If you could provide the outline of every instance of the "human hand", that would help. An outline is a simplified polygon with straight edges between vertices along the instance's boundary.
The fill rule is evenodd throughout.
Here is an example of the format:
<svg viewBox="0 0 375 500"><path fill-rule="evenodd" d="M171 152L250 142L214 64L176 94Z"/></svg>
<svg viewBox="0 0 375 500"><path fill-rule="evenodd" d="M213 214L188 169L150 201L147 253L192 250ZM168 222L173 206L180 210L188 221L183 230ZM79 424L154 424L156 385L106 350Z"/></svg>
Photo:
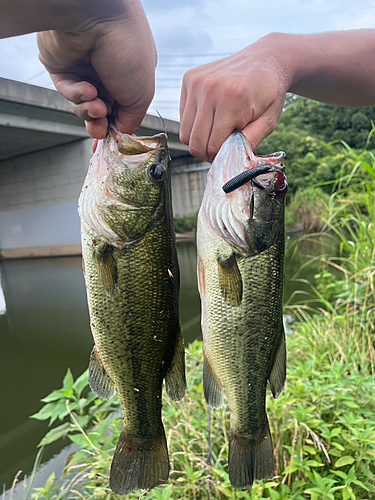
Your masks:
<svg viewBox="0 0 375 500"><path fill-rule="evenodd" d="M248 139L253 150L274 130L282 111L290 79L286 65L282 59L277 57L278 33L267 36L232 56L187 71L184 77L181 94L180 113L181 122L180 138L183 143L189 145L190 153L211 163L223 143L235 129L241 130Z"/></svg>
<svg viewBox="0 0 375 500"><path fill-rule="evenodd" d="M144 11L139 0L118 0L110 3L102 2L102 7L95 11L95 1L87 3L89 12L80 12L81 18L75 22L73 27L59 31L45 31L38 33L38 44L40 52L40 59L47 69L56 88L70 103L73 110L79 117L85 120L88 133L94 138L100 139L106 136L108 127L107 114L114 115L117 128L123 133L133 134L141 123L152 100L155 89L155 69L157 58L155 43Z"/></svg>

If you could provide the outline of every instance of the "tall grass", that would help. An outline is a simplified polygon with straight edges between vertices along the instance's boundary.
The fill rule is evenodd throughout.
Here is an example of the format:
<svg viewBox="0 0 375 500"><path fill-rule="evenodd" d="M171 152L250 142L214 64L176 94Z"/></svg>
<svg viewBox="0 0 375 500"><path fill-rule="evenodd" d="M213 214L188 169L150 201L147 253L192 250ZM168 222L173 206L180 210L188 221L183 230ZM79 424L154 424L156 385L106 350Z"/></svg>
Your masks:
<svg viewBox="0 0 375 500"><path fill-rule="evenodd" d="M308 303L292 308L293 312L304 323L324 322L323 342L316 337L315 333L322 330L321 326L312 330L312 341L318 346L325 346L328 341L335 346L343 362L352 362L353 369L362 373L374 375L375 352L374 348L375 322L375 156L371 153L363 153L359 155L346 145L353 167L349 174L339 179L337 189L328 201L326 217L322 217L323 228L339 246L339 256L324 255L320 257L322 272L317 277L320 281L315 292L314 302L318 299L322 310L311 309Z"/></svg>
<svg viewBox="0 0 375 500"><path fill-rule="evenodd" d="M290 203L286 208L286 212L287 216L286 221L286 225L300 225L304 231L319 231L323 229L324 224L320 216L325 213L327 209L327 205L329 201L329 196L318 187L312 187L302 190L298 190L292 199Z"/></svg>

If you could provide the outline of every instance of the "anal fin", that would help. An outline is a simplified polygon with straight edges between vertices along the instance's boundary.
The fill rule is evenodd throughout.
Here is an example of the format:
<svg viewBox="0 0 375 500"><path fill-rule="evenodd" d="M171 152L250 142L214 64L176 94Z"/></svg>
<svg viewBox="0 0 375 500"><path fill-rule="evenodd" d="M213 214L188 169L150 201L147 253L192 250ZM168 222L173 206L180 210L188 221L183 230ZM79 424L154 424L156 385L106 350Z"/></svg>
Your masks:
<svg viewBox="0 0 375 500"><path fill-rule="evenodd" d="M241 274L238 265L235 254L233 252L228 258L222 259L218 258L219 270L219 283L221 292L224 299L230 306L237 307L241 304L243 291L243 286Z"/></svg>
<svg viewBox="0 0 375 500"><path fill-rule="evenodd" d="M223 391L217 378L213 371L209 362L205 354L204 356L203 371L203 388L206 401L208 406L212 408L220 408L223 404Z"/></svg>
<svg viewBox="0 0 375 500"><path fill-rule="evenodd" d="M185 352L182 334L179 326L176 340L175 349L171 365L165 377L165 384L168 395L172 400L177 401L181 400L185 394L186 386L185 363Z"/></svg>
<svg viewBox="0 0 375 500"><path fill-rule="evenodd" d="M271 371L269 378L269 384L274 398L276 399L282 391L285 383L286 377L286 361L287 363L286 344L284 328L282 325L282 333L279 346L275 357L274 364Z"/></svg>
<svg viewBox="0 0 375 500"><path fill-rule="evenodd" d="M102 363L97 350L95 344L91 353L89 367L89 385L92 391L101 399L105 400L109 400L113 398L116 392L115 387L112 381L108 375Z"/></svg>

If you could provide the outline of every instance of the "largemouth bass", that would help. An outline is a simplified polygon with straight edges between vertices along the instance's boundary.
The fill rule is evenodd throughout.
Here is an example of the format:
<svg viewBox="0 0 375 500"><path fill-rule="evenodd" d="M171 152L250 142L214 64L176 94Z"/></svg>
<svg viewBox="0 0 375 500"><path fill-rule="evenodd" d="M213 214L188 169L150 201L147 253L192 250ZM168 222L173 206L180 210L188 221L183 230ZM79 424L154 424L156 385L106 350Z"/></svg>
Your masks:
<svg viewBox="0 0 375 500"><path fill-rule="evenodd" d="M179 273L170 196L170 160L165 133L149 137L137 137L118 133L111 128L106 139L98 142L79 200L79 212L81 224L83 263L92 332L95 344L91 355L89 369L89 386L100 399L111 399L117 390L124 413L124 428L119 438L112 463L110 475L110 487L117 494L126 494L134 490L151 488L167 480L169 473L169 463L166 439L161 416L163 379L168 393L173 400L179 400L183 397L186 385L185 376L184 349L179 320Z"/></svg>
<svg viewBox="0 0 375 500"><path fill-rule="evenodd" d="M284 248L284 202L287 186L283 161L285 154L281 152L265 157L255 157L245 136L240 132L234 132L223 145L214 161L208 174L207 183L198 219L197 237L198 257L198 280L202 306L202 328L204 344L203 384L206 401L211 408L218 408L222 406L224 389L231 413L231 422L229 442L229 476L232 486L239 489L250 488L254 480L272 476L276 473L272 442L265 404L267 380L274 396L278 396L284 385L286 374L286 350L282 311ZM258 176L250 183L245 184L227 195L222 189L223 185L246 170L257 169L263 164L269 172Z"/></svg>

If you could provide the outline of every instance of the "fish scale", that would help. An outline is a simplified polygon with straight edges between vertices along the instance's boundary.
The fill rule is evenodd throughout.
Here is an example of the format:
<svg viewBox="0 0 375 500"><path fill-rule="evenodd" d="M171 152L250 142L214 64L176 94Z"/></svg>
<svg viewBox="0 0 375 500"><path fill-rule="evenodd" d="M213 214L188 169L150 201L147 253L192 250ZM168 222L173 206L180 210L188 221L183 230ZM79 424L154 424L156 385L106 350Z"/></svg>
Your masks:
<svg viewBox="0 0 375 500"><path fill-rule="evenodd" d="M167 480L169 472L168 450L161 416L163 379L171 399L180 400L185 392L184 350L179 321L179 273L169 190L170 163L165 134L144 138L109 132L107 138L99 144L99 149L94 155L79 203L80 211L84 270L92 332L95 344L91 357L89 381L91 389L102 399L110 399L117 390L124 413L124 428L119 438L111 467L110 486L114 492L123 495L137 489L149 489ZM153 168L157 170L153 179Z"/></svg>
<svg viewBox="0 0 375 500"><path fill-rule="evenodd" d="M198 280L202 306L202 329L204 344L204 356L203 379L206 401L210 407L217 408L222 405L224 389L231 413L228 468L230 481L238 489L251 488L254 480L272 476L275 472L275 464L272 442L266 410L266 392L268 380L275 398L284 386L286 371L285 338L282 315L282 304L284 265L284 199L287 188L283 162L283 152L261 158L255 157L246 138L238 131L231 135L217 155L208 175L207 184L198 218L197 238L198 258ZM228 179L228 174L235 176L248 169L257 168L258 163L270 165L269 171L257 177L257 183L242 185L228 195L221 188ZM230 232L220 219L233 219ZM249 210L253 201L254 211Z"/></svg>

